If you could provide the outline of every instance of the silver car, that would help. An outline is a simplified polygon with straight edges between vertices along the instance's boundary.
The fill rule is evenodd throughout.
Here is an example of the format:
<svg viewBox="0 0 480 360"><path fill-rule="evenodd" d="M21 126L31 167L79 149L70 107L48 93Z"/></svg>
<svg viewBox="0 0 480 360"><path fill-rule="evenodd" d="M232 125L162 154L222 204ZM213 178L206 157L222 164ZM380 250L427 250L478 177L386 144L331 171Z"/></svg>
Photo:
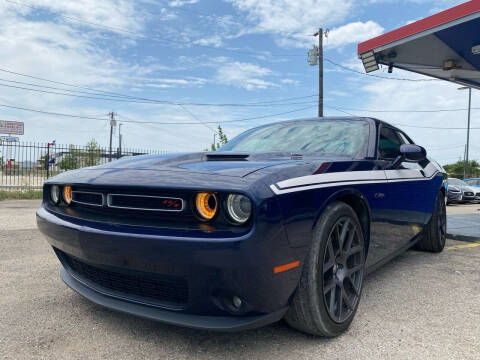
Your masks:
<svg viewBox="0 0 480 360"><path fill-rule="evenodd" d="M479 189L468 185L467 183L462 180L454 178L449 178L447 181L447 191L448 203L460 202L460 203L480 201L480 193Z"/></svg>

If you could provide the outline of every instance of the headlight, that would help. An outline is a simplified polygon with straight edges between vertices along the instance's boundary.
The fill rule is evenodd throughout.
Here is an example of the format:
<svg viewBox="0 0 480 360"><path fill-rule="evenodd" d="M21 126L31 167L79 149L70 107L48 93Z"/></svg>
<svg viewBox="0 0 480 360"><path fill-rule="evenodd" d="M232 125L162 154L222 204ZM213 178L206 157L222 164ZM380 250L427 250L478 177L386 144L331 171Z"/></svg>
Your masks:
<svg viewBox="0 0 480 360"><path fill-rule="evenodd" d="M206 220L210 220L214 217L217 212L218 204L216 195L213 193L203 192L197 194L195 200L196 209L198 214L202 219Z"/></svg>
<svg viewBox="0 0 480 360"><path fill-rule="evenodd" d="M242 224L248 221L251 215L252 209L252 205L250 199L243 195L237 194L230 194L227 198L227 212L231 219L238 224Z"/></svg>
<svg viewBox="0 0 480 360"><path fill-rule="evenodd" d="M58 185L52 185L50 188L50 197L52 201L54 204L58 204L60 200L60 189Z"/></svg>
<svg viewBox="0 0 480 360"><path fill-rule="evenodd" d="M64 200L67 205L71 205L70 204L72 200L72 190L71 186L65 186L63 190L63 198Z"/></svg>

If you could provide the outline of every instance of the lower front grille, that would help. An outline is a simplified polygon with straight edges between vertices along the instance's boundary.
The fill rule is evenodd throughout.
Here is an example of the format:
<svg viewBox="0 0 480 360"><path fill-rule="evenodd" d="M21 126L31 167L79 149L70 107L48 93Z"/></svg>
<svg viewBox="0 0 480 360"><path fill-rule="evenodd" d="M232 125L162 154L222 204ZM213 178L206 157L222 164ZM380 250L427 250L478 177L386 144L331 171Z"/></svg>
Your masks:
<svg viewBox="0 0 480 360"><path fill-rule="evenodd" d="M159 275L148 273L125 273L118 271L108 270L87 264L63 252L57 250L61 257L65 262L70 270L76 275L104 289L112 291L117 295L134 300L142 300L161 305L169 305L182 306L188 303L189 295L189 291L187 282L185 278L163 275Z"/></svg>

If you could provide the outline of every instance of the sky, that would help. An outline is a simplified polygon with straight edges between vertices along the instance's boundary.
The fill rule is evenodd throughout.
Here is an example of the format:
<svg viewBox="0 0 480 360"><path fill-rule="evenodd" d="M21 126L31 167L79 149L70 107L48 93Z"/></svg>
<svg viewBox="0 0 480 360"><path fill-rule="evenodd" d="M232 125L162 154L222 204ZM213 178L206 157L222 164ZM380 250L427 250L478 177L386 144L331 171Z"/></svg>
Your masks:
<svg viewBox="0 0 480 360"><path fill-rule="evenodd" d="M345 67L363 72L361 61L357 58L356 45L360 42L463 2L448 0L222 0L77 0L73 1L35 0L0 0L0 120L24 121L26 130L20 141L48 142L54 140L59 144L83 145L93 138L104 147L109 141L108 113L113 111L121 125L124 148L140 148L171 152L201 151L210 146L219 124L230 138L252 127L276 121L317 116L318 68L308 65L307 52L318 40L311 35L321 27L330 31L324 40L325 72L325 116L357 115L377 117L400 127L442 164L454 162L463 156L467 130L438 129L442 127L466 127L467 112L408 113L395 111L414 110L463 109L468 105L468 91L457 91L458 85L437 81L414 82L375 78L349 71ZM480 110L473 110L470 158L480 160ZM421 79L418 75L396 70L391 75L383 68L375 73L387 77ZM480 107L480 94L473 90L472 107ZM75 115L79 117L58 116L51 113ZM113 143L118 144L117 126Z"/></svg>

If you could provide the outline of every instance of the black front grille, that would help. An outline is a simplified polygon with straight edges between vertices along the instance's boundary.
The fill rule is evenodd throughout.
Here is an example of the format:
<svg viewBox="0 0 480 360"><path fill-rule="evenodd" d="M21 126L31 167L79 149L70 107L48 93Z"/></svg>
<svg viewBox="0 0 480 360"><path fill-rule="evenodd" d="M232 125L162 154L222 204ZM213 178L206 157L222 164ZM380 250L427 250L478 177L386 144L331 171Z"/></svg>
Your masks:
<svg viewBox="0 0 480 360"><path fill-rule="evenodd" d="M141 299L151 302L168 305L170 304L180 306L188 303L189 293L188 285L185 278L137 272L128 274L122 272L103 269L85 263L77 259L57 250L72 272L81 278L85 279L102 288L113 291L116 294L132 298L132 300Z"/></svg>
<svg viewBox="0 0 480 360"><path fill-rule="evenodd" d="M181 198L177 198L157 196L122 194L107 194L107 205L110 207L115 208L135 210L170 211L174 211L179 212L183 210L183 201Z"/></svg>
<svg viewBox="0 0 480 360"><path fill-rule="evenodd" d="M472 192L465 192L464 195L469 196L474 196L474 193Z"/></svg>
<svg viewBox="0 0 480 360"><path fill-rule="evenodd" d="M103 198L104 198L103 194L94 192L74 191L72 193L72 201L78 203L88 205L99 206L103 206Z"/></svg>

